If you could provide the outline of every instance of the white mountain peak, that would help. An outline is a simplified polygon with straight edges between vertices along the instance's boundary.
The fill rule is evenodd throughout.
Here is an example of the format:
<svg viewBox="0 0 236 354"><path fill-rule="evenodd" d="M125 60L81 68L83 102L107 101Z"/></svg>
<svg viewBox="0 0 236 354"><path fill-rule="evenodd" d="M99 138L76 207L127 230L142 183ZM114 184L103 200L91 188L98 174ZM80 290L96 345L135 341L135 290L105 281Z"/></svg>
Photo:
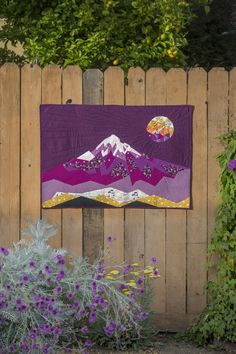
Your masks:
<svg viewBox="0 0 236 354"><path fill-rule="evenodd" d="M101 152L102 156L106 156L111 150L113 154L113 155L121 158L125 158L125 156L124 156L128 151L133 153L136 157L141 155L139 152L132 148L129 144L121 142L119 137L117 137L117 136L113 134L106 138L93 150L93 154L98 153L96 152Z"/></svg>
<svg viewBox="0 0 236 354"><path fill-rule="evenodd" d="M113 134L103 140L92 152L88 151L76 158L89 161L93 159L96 155L96 154L100 152L104 158L109 152L112 152L114 156L116 156L122 159L125 159L125 153L130 152L137 157L142 155L139 152L132 148L129 144L121 142L119 137Z"/></svg>

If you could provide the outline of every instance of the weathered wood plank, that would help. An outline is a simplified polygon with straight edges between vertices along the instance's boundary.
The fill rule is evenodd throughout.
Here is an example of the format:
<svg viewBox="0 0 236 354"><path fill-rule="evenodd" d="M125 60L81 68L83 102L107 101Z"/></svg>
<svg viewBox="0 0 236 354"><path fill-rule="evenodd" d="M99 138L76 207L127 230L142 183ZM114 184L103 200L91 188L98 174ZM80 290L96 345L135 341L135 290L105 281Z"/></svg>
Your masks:
<svg viewBox="0 0 236 354"><path fill-rule="evenodd" d="M207 74L204 69L196 68L189 71L188 78L188 103L194 105L193 126L193 152L192 175L192 188L193 210L187 211L187 312L193 314L201 312L206 305L206 294L204 286L206 279L206 269L207 237L207 101Z"/></svg>
<svg viewBox="0 0 236 354"><path fill-rule="evenodd" d="M166 292L167 312L172 313L185 313L186 309L186 211L182 210L167 210L166 221L166 277ZM184 70L180 69L172 69L167 72L167 104L186 104L187 95L186 74Z"/></svg>
<svg viewBox="0 0 236 354"><path fill-rule="evenodd" d="M91 263L98 255L99 248L103 247L104 227L104 213L103 209L94 209L83 209L83 245L84 255L87 256ZM103 104L103 74L100 70L96 69L89 69L85 71L83 79L83 104Z"/></svg>
<svg viewBox="0 0 236 354"><path fill-rule="evenodd" d="M42 71L42 103L47 104L61 104L61 78L62 74L61 70L58 66L52 65L47 65ZM56 226L57 228L57 234L53 238L49 240L51 245L56 248L61 247L61 209L42 209L42 217L48 222Z"/></svg>
<svg viewBox="0 0 236 354"><path fill-rule="evenodd" d="M82 255L83 246L82 243L82 209L63 209L62 212L62 245L70 252L77 255ZM82 90L83 76L82 71L79 67L75 66L69 66L63 70L62 83L62 103L66 103L68 99L71 99L73 104L82 103Z"/></svg>
<svg viewBox="0 0 236 354"><path fill-rule="evenodd" d="M161 276L161 278L155 281L153 285L154 296L154 300L152 308L159 313L164 313L166 309L166 286L165 279L166 275L165 273L166 251L165 249L166 245L165 210L151 210L145 210L145 263L148 264L152 256L157 256L158 262L158 266ZM152 68L146 72L146 105L166 105L166 73L161 68Z"/></svg>
<svg viewBox="0 0 236 354"><path fill-rule="evenodd" d="M117 264L121 264L124 260L124 209L104 209L104 244L107 250L108 256L105 257L105 261L107 265ZM123 70L117 67L110 67L105 71L104 76L104 104L109 104L124 105L124 74ZM112 234L116 239L113 243L109 244L107 243L106 238Z"/></svg>
<svg viewBox="0 0 236 354"><path fill-rule="evenodd" d="M41 103L41 68L36 65L32 66L28 64L21 69L21 225L24 226L26 218L30 217L34 221L40 218L41 213L40 200L40 126L39 107Z"/></svg>
<svg viewBox="0 0 236 354"><path fill-rule="evenodd" d="M7 247L11 247L13 242L17 242L19 239L20 201L20 124L20 75L19 68L14 64L5 64L0 69L0 231L0 244Z"/></svg>
<svg viewBox="0 0 236 354"><path fill-rule="evenodd" d="M235 130L236 126L236 68L234 68L230 71L229 76L230 74L229 87L229 127L230 129L234 128Z"/></svg>
<svg viewBox="0 0 236 354"><path fill-rule="evenodd" d="M125 212L125 261L128 262L138 261L142 265L144 265L144 209L126 209ZM125 89L125 99L127 105L145 105L145 74L142 69L137 67L129 69L128 76L128 84Z"/></svg>
<svg viewBox="0 0 236 354"><path fill-rule="evenodd" d="M228 131L228 72L223 68L213 68L208 75L208 243L210 241L214 226L216 210L219 204L219 176L220 170L218 162L216 158L221 151L223 147L219 141L219 136ZM215 277L215 271L213 267L208 273L208 278L211 279Z"/></svg>

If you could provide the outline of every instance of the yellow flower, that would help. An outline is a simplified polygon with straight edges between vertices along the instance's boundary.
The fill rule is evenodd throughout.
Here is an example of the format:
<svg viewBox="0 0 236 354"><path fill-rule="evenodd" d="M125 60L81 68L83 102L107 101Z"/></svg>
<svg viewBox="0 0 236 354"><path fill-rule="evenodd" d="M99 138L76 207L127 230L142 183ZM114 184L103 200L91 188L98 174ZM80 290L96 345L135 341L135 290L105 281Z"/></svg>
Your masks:
<svg viewBox="0 0 236 354"><path fill-rule="evenodd" d="M126 284L130 286L130 287L137 288L135 281L132 280Z"/></svg>
<svg viewBox="0 0 236 354"><path fill-rule="evenodd" d="M112 276L108 275L104 277L106 278L104 279L110 280L114 280L116 279Z"/></svg>
<svg viewBox="0 0 236 354"><path fill-rule="evenodd" d="M178 51L174 51L170 49L168 51L167 49L167 54L170 58L174 58L176 56L177 52Z"/></svg>
<svg viewBox="0 0 236 354"><path fill-rule="evenodd" d="M139 272L137 272L133 271L135 272L131 272L129 273L136 276L139 275Z"/></svg>
<svg viewBox="0 0 236 354"><path fill-rule="evenodd" d="M113 270L108 273L114 275L120 274L119 273L119 271L117 270Z"/></svg>
<svg viewBox="0 0 236 354"><path fill-rule="evenodd" d="M139 265L138 263L134 263L132 264L131 265L131 266L136 267L140 266Z"/></svg>
<svg viewBox="0 0 236 354"><path fill-rule="evenodd" d="M113 65L118 65L119 64L119 60L117 59L116 58L113 62Z"/></svg>
<svg viewBox="0 0 236 354"><path fill-rule="evenodd" d="M126 291L128 290L124 291L123 290L124 295L129 295L130 293L130 291Z"/></svg>
<svg viewBox="0 0 236 354"><path fill-rule="evenodd" d="M153 272L153 270L149 269L145 269L144 272L145 274L149 274Z"/></svg>

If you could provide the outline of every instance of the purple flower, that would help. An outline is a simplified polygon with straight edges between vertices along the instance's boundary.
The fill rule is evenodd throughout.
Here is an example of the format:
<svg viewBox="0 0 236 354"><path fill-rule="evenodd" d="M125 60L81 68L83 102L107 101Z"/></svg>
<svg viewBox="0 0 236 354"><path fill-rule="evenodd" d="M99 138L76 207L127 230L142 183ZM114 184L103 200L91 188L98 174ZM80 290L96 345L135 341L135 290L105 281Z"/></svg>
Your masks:
<svg viewBox="0 0 236 354"><path fill-rule="evenodd" d="M71 299L73 298L73 294L71 293L67 293L66 297L70 300Z"/></svg>
<svg viewBox="0 0 236 354"><path fill-rule="evenodd" d="M5 287L8 291L11 291L12 290L12 286L10 284L6 284Z"/></svg>
<svg viewBox="0 0 236 354"><path fill-rule="evenodd" d="M87 339L84 343L85 347L89 348L90 347L93 345L92 341L89 339Z"/></svg>
<svg viewBox="0 0 236 354"><path fill-rule="evenodd" d="M80 307L80 302L78 301L74 301L73 303L73 307L77 308Z"/></svg>
<svg viewBox="0 0 236 354"><path fill-rule="evenodd" d="M0 247L0 253L1 253L5 256L6 256L10 253L9 252L5 247Z"/></svg>
<svg viewBox="0 0 236 354"><path fill-rule="evenodd" d="M51 274L52 272L52 270L47 264L44 268L44 269L47 274Z"/></svg>
<svg viewBox="0 0 236 354"><path fill-rule="evenodd" d="M120 284L119 289L122 290L126 289L127 286L124 284Z"/></svg>
<svg viewBox="0 0 236 354"><path fill-rule="evenodd" d="M30 337L31 339L35 339L37 335L37 334L36 330L32 330L30 333Z"/></svg>
<svg viewBox="0 0 236 354"><path fill-rule="evenodd" d="M131 270L131 265L126 265L124 268L124 272L123 270L124 274L125 274L129 273Z"/></svg>
<svg viewBox="0 0 236 354"><path fill-rule="evenodd" d="M5 297L4 291L3 293L1 290L0 295L0 299Z"/></svg>
<svg viewBox="0 0 236 354"><path fill-rule="evenodd" d="M63 256L59 254L57 255L56 256L57 261L58 259L58 264L63 264L61 265L65 264L65 261L63 257L61 257Z"/></svg>
<svg viewBox="0 0 236 354"><path fill-rule="evenodd" d="M152 257L150 261L151 266L152 265L156 265L157 261L157 258L156 257Z"/></svg>
<svg viewBox="0 0 236 354"><path fill-rule="evenodd" d="M62 292L62 288L59 286L58 285L55 289L55 292L58 294Z"/></svg>
<svg viewBox="0 0 236 354"><path fill-rule="evenodd" d="M232 170L236 169L236 160L234 159L232 160L228 163L227 168L228 170Z"/></svg>
<svg viewBox="0 0 236 354"><path fill-rule="evenodd" d="M29 275L28 274L24 274L21 279L23 283L25 283L29 281Z"/></svg>
<svg viewBox="0 0 236 354"><path fill-rule="evenodd" d="M145 290L144 288L140 288L139 291L139 295L140 295L144 294Z"/></svg>
<svg viewBox="0 0 236 354"><path fill-rule="evenodd" d="M11 344L10 346L9 344L8 351L11 353L16 352L16 348L15 345Z"/></svg>
<svg viewBox="0 0 236 354"><path fill-rule="evenodd" d="M96 322L96 311L91 311L89 317L89 323L91 324Z"/></svg>
<svg viewBox="0 0 236 354"><path fill-rule="evenodd" d="M63 279L65 275L65 271L62 269L60 269L57 274L56 280L59 281Z"/></svg>
<svg viewBox="0 0 236 354"><path fill-rule="evenodd" d="M87 326L85 326L81 328L81 332L84 334L88 334L89 332L89 330Z"/></svg>
<svg viewBox="0 0 236 354"><path fill-rule="evenodd" d="M36 266L36 262L34 260L30 260L28 264L30 268L34 268Z"/></svg>
<svg viewBox="0 0 236 354"><path fill-rule="evenodd" d="M140 277L136 279L136 283L137 285L141 285L143 282L142 277L141 279Z"/></svg>
<svg viewBox="0 0 236 354"><path fill-rule="evenodd" d="M143 321L147 319L147 313L145 312L141 312L139 315L139 319Z"/></svg>
<svg viewBox="0 0 236 354"><path fill-rule="evenodd" d="M154 270L153 275L158 276L156 275L160 275L159 274L158 270Z"/></svg>
<svg viewBox="0 0 236 354"><path fill-rule="evenodd" d="M80 284L76 284L75 286L75 290L77 290L77 292L80 288Z"/></svg>
<svg viewBox="0 0 236 354"><path fill-rule="evenodd" d="M27 308L26 309L26 305L23 304L19 306L18 309L19 312L25 312Z"/></svg>
<svg viewBox="0 0 236 354"><path fill-rule="evenodd" d="M107 240L108 243L111 243L117 239L113 236L108 236L106 240Z"/></svg>
<svg viewBox="0 0 236 354"><path fill-rule="evenodd" d="M22 300L19 298L16 299L16 304L19 305L23 304L22 303Z"/></svg>

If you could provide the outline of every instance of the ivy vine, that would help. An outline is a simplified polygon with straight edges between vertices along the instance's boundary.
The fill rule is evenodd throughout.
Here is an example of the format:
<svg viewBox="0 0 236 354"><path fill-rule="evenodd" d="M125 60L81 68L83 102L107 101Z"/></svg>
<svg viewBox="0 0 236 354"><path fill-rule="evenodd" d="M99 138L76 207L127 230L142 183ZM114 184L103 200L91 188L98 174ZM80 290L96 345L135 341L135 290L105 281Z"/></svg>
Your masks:
<svg viewBox="0 0 236 354"><path fill-rule="evenodd" d="M220 179L220 189L221 203L217 212L214 229L210 245L208 250L209 258L208 268L216 265L216 278L212 281L208 281L207 286L209 297L209 303L186 334L189 339L200 345L204 345L223 340L225 341L236 342L236 128L219 138L226 148L218 155L218 160L221 168Z"/></svg>

